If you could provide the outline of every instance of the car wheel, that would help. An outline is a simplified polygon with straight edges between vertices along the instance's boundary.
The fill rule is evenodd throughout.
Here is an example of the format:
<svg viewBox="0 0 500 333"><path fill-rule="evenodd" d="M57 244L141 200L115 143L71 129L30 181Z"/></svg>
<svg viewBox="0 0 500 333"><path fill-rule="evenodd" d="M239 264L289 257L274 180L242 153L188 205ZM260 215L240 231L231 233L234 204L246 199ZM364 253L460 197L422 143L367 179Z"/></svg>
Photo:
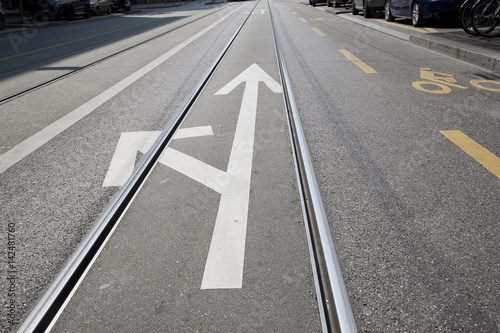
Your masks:
<svg viewBox="0 0 500 333"><path fill-rule="evenodd" d="M37 21L40 22L45 22L49 20L49 18L48 14L41 11L37 11L39 12L32 13L32 18Z"/></svg>
<svg viewBox="0 0 500 333"><path fill-rule="evenodd" d="M334 0L333 3L333 7L336 8L340 7L340 3L336 0Z"/></svg>
<svg viewBox="0 0 500 333"><path fill-rule="evenodd" d="M95 15L98 16L100 16L101 12L100 14L100 8L98 7L96 7L95 11Z"/></svg>
<svg viewBox="0 0 500 333"><path fill-rule="evenodd" d="M371 13L370 8L367 7L367 5L366 0L364 0L363 3L363 16L364 18L368 18L372 17Z"/></svg>
<svg viewBox="0 0 500 333"><path fill-rule="evenodd" d="M111 13L111 8L109 5L108 8L107 15L110 15Z"/></svg>
<svg viewBox="0 0 500 333"><path fill-rule="evenodd" d="M423 18L422 15L420 8L416 0L412 5L412 22L413 26L417 27L422 25Z"/></svg>
<svg viewBox="0 0 500 333"><path fill-rule="evenodd" d="M65 16L68 21L72 21L74 18L74 11L72 6L70 6L66 9L66 13Z"/></svg>
<svg viewBox="0 0 500 333"><path fill-rule="evenodd" d="M387 0L385 1L384 10L384 17L387 22L392 22L395 20L394 16L393 16L390 8L390 4L389 0Z"/></svg>
<svg viewBox="0 0 500 333"><path fill-rule="evenodd" d="M89 17L90 19L91 13L90 7L88 4L85 8L85 11L83 17L88 19Z"/></svg>
<svg viewBox="0 0 500 333"><path fill-rule="evenodd" d="M2 15L0 15L0 30L3 30L5 26L5 17Z"/></svg>
<svg viewBox="0 0 500 333"><path fill-rule="evenodd" d="M360 10L356 9L354 2L353 1L352 10L352 14L354 15L358 15L359 13L359 11Z"/></svg>

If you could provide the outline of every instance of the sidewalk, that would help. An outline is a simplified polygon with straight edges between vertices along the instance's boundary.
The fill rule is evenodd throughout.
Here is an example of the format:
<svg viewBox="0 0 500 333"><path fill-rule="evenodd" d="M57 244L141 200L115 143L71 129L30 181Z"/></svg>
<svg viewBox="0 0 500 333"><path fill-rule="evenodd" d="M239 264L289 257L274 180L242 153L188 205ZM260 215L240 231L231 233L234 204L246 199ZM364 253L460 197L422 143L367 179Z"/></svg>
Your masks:
<svg viewBox="0 0 500 333"><path fill-rule="evenodd" d="M397 20L391 23L387 22L382 18L366 19L359 15L352 15L351 11L344 8L322 7L314 7L339 17L384 33L400 39L408 41L414 44L455 58L481 67L500 74L500 37L492 38L488 38L470 35L464 32L460 26L449 25L444 25L437 21L434 22L430 21L431 28L414 28L408 20Z"/></svg>

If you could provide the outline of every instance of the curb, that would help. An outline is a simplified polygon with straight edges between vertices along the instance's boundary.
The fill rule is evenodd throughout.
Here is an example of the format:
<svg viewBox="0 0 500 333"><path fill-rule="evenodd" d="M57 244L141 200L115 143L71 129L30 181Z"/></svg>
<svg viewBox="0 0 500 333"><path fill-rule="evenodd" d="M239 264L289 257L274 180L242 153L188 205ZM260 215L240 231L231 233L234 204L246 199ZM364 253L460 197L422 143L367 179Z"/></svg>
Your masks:
<svg viewBox="0 0 500 333"><path fill-rule="evenodd" d="M426 48L452 57L478 66L492 71L496 73L500 73L500 56L497 54L485 54L476 52L468 49L455 46L449 44L444 41L438 41L414 35L409 35L409 40L412 44ZM494 53L488 50L487 53Z"/></svg>

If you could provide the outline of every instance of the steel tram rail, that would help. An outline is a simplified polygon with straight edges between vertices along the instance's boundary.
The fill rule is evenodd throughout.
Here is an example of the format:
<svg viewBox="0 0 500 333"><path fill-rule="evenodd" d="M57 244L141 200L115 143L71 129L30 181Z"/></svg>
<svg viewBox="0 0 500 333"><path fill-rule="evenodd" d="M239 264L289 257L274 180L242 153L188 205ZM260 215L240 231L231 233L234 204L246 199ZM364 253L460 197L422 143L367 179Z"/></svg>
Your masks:
<svg viewBox="0 0 500 333"><path fill-rule="evenodd" d="M283 96L288 119L293 153L295 161L298 184L309 245L320 312L324 332L347 333L356 333L357 329L341 270L320 192L313 167L292 89L279 39L274 22L271 7L268 1L279 71L284 94Z"/></svg>
<svg viewBox="0 0 500 333"><path fill-rule="evenodd" d="M198 21L212 15L226 8L222 8L215 11L183 24L177 27L173 28L128 47L117 52L111 54L81 67L55 77L39 84L37 84L32 87L24 89L21 91L6 97L0 98L0 105L1 105L29 93L75 74L90 68L103 62L113 58L135 48L148 43L152 41ZM58 57L29 66L28 68L35 69L62 57ZM106 42L91 46L87 48L77 51L79 52L106 45L112 42L116 42L116 40ZM0 75L0 79L3 77L7 77L20 70L6 73ZM136 32L120 37L121 40L137 34ZM64 57L72 54L72 53L64 55ZM22 70L25 71L26 67Z"/></svg>
<svg viewBox="0 0 500 333"><path fill-rule="evenodd" d="M114 200L95 223L92 229L85 238L46 292L41 298L20 327L18 332L45 332L51 328L92 265L110 237L155 166L164 150L167 146L199 97L231 47L236 38L259 2L258 0L255 5L230 40L215 62L195 88L169 126L162 132L160 136L131 177L116 196Z"/></svg>

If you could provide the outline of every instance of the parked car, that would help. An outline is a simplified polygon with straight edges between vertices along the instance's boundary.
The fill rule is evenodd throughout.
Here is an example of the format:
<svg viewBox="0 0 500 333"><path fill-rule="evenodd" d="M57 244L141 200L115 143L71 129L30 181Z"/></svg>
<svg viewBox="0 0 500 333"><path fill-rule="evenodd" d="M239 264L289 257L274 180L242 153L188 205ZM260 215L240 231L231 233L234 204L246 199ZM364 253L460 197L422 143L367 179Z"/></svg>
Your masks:
<svg viewBox="0 0 500 333"><path fill-rule="evenodd" d="M326 3L328 7L332 7L332 6L336 8L343 4L345 5L348 1L349 0L309 0L309 4L314 7L316 4L321 3Z"/></svg>
<svg viewBox="0 0 500 333"><path fill-rule="evenodd" d="M5 26L5 13L3 5L1 1L0 2L0 30L3 30Z"/></svg>
<svg viewBox="0 0 500 333"><path fill-rule="evenodd" d="M89 18L91 13L90 8L90 0L31 0L30 4L31 6L31 12L33 19L42 20L49 18L54 18L58 19L64 17L68 20L73 20L75 16L82 16L85 18Z"/></svg>
<svg viewBox="0 0 500 333"><path fill-rule="evenodd" d="M447 17L456 17L460 7L465 0L385 0L384 9L384 16L387 21L394 21L394 17L411 18L413 26L418 26L422 25L424 19L433 18L435 19Z"/></svg>
<svg viewBox="0 0 500 333"><path fill-rule="evenodd" d="M348 0L327 0L327 5L328 7L332 7L337 8L341 6L339 5L344 5L348 3Z"/></svg>
<svg viewBox="0 0 500 333"><path fill-rule="evenodd" d="M94 15L98 16L102 13L107 13L108 15L111 14L110 0L90 0L90 7L91 11Z"/></svg>
<svg viewBox="0 0 500 333"><path fill-rule="evenodd" d="M365 18L372 17L375 10L384 8L385 0L353 0L352 15L357 15L361 12L359 11L363 12L363 15Z"/></svg>

